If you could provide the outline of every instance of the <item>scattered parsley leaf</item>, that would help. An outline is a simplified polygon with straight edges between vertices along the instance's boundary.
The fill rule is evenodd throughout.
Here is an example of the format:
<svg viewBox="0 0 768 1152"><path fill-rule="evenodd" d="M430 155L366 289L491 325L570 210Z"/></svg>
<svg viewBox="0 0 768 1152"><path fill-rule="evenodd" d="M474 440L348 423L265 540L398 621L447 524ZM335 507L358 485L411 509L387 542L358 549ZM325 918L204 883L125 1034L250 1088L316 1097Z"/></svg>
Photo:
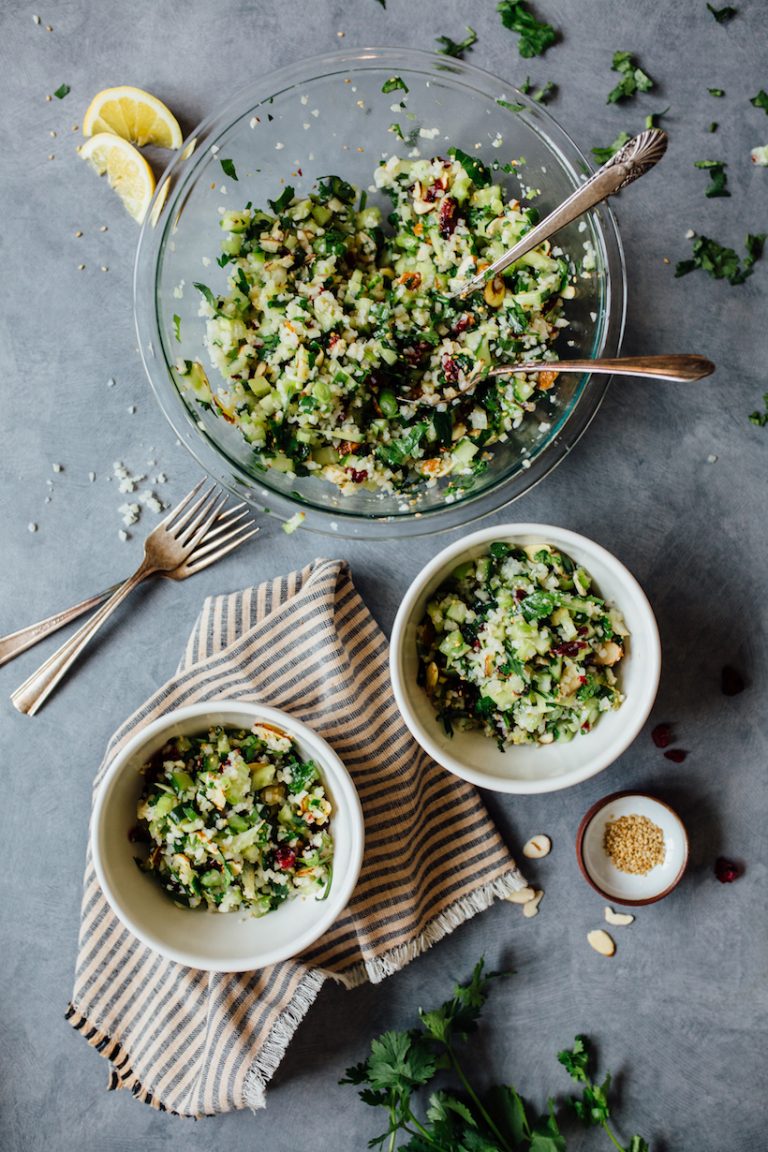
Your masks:
<svg viewBox="0 0 768 1152"><path fill-rule="evenodd" d="M737 15L738 11L736 8L728 5L716 10L711 3L707 2L707 8L718 24L727 23Z"/></svg>
<svg viewBox="0 0 768 1152"><path fill-rule="evenodd" d="M273 211L278 216L286 210L294 196L294 188L287 184L280 196L274 201L268 199L268 203Z"/></svg>
<svg viewBox="0 0 768 1152"><path fill-rule="evenodd" d="M616 103L632 97L638 92L650 91L655 85L653 79L637 65L632 53L618 51L614 53L612 64L612 70L621 74L622 78L616 86L609 94L607 98L607 103Z"/></svg>
<svg viewBox="0 0 768 1152"><path fill-rule="evenodd" d="M518 49L522 57L531 58L542 54L557 41L558 32L554 27L545 22L540 22L529 9L526 0L499 0L497 7L503 26L519 35Z"/></svg>
<svg viewBox="0 0 768 1152"><path fill-rule="evenodd" d="M71 87L67 84L63 83L56 90L53 94L56 98L60 100L65 98L71 91Z"/></svg>
<svg viewBox="0 0 768 1152"><path fill-rule="evenodd" d="M670 111L669 106L662 111L649 114L645 119L645 129L648 130L660 127L658 122Z"/></svg>
<svg viewBox="0 0 768 1152"><path fill-rule="evenodd" d="M548 81L533 93L532 98L536 103L545 104L557 93L557 86L552 80Z"/></svg>
<svg viewBox="0 0 768 1152"><path fill-rule="evenodd" d="M198 282L194 282L194 286L201 294L209 305L215 309L216 307L216 299L211 289L204 284Z"/></svg>
<svg viewBox="0 0 768 1152"><path fill-rule="evenodd" d="M709 94L713 97L717 98L721 98L725 96L725 90L720 88L708 88L707 90Z"/></svg>
<svg viewBox="0 0 768 1152"><path fill-rule="evenodd" d="M220 159L220 163L225 175L237 181L238 179L234 163L231 159Z"/></svg>
<svg viewBox="0 0 768 1152"><path fill-rule="evenodd" d="M402 90L407 94L409 90L407 86L400 76L394 75L385 81L381 89L382 93L387 94L398 90Z"/></svg>
<svg viewBox="0 0 768 1152"><path fill-rule="evenodd" d="M519 112L525 110L525 105L519 103L513 104L503 99L499 98L495 101L498 105L514 112Z"/></svg>
<svg viewBox="0 0 768 1152"><path fill-rule="evenodd" d="M394 123L389 126L388 131L392 132L396 137L402 141L405 139L401 128L398 123Z"/></svg>
<svg viewBox="0 0 768 1152"><path fill-rule="evenodd" d="M386 0L377 0L377 1L382 7L382 8L386 9Z"/></svg>
<svg viewBox="0 0 768 1152"><path fill-rule="evenodd" d="M526 95L530 93L533 87L533 83L530 77L526 77L525 81L518 87L521 93Z"/></svg>
<svg viewBox="0 0 768 1152"><path fill-rule="evenodd" d="M612 144L606 147L596 147L591 150L592 154L600 164L604 164L622 147L631 139L630 135L623 130L616 138Z"/></svg>
<svg viewBox="0 0 768 1152"><path fill-rule="evenodd" d="M718 122L711 122L708 128L708 133L713 133L717 131L719 126Z"/></svg>
<svg viewBox="0 0 768 1152"><path fill-rule="evenodd" d="M181 336L180 331L181 319L178 314L173 314L172 318L173 322L174 335L177 342L181 343Z"/></svg>
<svg viewBox="0 0 768 1152"><path fill-rule="evenodd" d="M450 37L442 35L437 37L438 43L443 45L437 50L442 54L455 58L463 59L463 53L474 45L477 41L477 34L474 29L467 25L467 36L461 41L454 41Z"/></svg>
<svg viewBox="0 0 768 1152"><path fill-rule="evenodd" d="M716 279L726 279L732 285L742 284L752 273L754 264L762 255L766 234L748 234L745 241L746 254L742 263L735 251L705 236L694 236L692 243L692 259L677 263L674 277L678 278L699 269Z"/></svg>
<svg viewBox="0 0 768 1152"><path fill-rule="evenodd" d="M764 411L762 412L756 410L749 415L749 420L752 424L760 427L764 427L768 426L768 391L763 396Z"/></svg>
<svg viewBox="0 0 768 1152"><path fill-rule="evenodd" d="M759 93L754 97L750 99L750 103L757 108L762 108L768 115L768 92L761 89Z"/></svg>
<svg viewBox="0 0 768 1152"><path fill-rule="evenodd" d="M724 161L705 160L694 163L696 168L707 170L710 176L710 183L705 191L705 196L709 198L730 197L731 193L727 190L727 176L725 170L727 165Z"/></svg>

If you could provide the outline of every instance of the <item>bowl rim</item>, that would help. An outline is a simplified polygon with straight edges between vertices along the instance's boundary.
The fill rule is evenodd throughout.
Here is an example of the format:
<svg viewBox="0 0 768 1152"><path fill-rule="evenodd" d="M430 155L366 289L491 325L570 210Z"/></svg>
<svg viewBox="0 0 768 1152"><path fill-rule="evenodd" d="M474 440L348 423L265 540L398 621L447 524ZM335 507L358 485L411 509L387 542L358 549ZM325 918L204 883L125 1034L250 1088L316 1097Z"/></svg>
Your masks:
<svg viewBox="0 0 768 1152"><path fill-rule="evenodd" d="M295 61L234 90L228 100L196 127L163 173L139 236L133 277L134 319L140 354L152 391L178 438L204 470L240 499L281 520L303 511L305 528L344 537L382 538L439 533L472 522L499 510L535 486L565 458L591 424L605 396L611 379L582 374L552 439L534 456L530 467L501 477L484 489L448 503L407 512L363 513L345 509L343 503L327 508L273 488L244 469L198 427L166 365L165 338L158 317L156 275L170 221L194 184L197 169L220 134L243 116L242 105L247 98L251 107L303 81L309 69L329 75L356 67L362 71L379 66L450 75L457 83L472 84L490 100L489 88L510 93L524 106L525 126L540 137L558 162L575 178L593 170L587 157L550 113L500 77L475 65L420 49L384 46L337 50ZM627 305L626 265L618 227L612 209L605 203L590 215L600 262L603 299L600 312L601 328L593 355L618 355L623 338ZM192 140L198 144L193 153L187 154ZM516 492L509 491L517 481L523 485ZM584 399L587 388L593 399ZM165 216L164 228L156 227Z"/></svg>
<svg viewBox="0 0 768 1152"><path fill-rule="evenodd" d="M690 852L690 843L686 827L678 813L666 802L651 793L630 789L613 792L595 802L587 811L580 822L576 837L575 848L577 862L582 875L592 888L608 901L625 906L638 907L655 903L669 895L679 884L687 869ZM672 882L656 894L642 899L633 899L618 897L605 891L591 875L584 859L583 844L589 826L604 808L617 800L629 797L639 797L665 808L671 815L680 829L684 850L682 863Z"/></svg>
<svg viewBox="0 0 768 1152"><path fill-rule="evenodd" d="M584 782L613 764L635 740L649 716L657 694L661 669L661 646L657 622L648 598L636 578L615 555L589 537L558 526L531 522L519 522L483 528L442 549L417 575L406 590L393 625L390 652L390 673L394 694L401 714L412 735L436 762L452 773L480 787L499 792L530 795L559 791ZM508 780L492 777L465 765L434 742L423 727L411 706L408 692L404 688L401 663L406 628L417 601L432 578L464 553L477 545L497 540L511 540L522 535L533 535L568 549L585 545L618 575L623 585L631 590L643 617L650 649L650 660L643 683L644 693L631 713L633 718L623 730L622 738L603 754L562 776L528 780Z"/></svg>
<svg viewBox="0 0 768 1152"><path fill-rule="evenodd" d="M362 865L365 843L364 817L358 793L349 771L328 743L310 727L283 710L249 701L233 699L221 699L189 704L166 713L137 731L114 757L97 787L89 826L89 841L94 868L100 888L110 907L125 928L149 948L175 962L204 971L221 972L254 971L296 956L314 944L332 925L348 905L357 883ZM290 945L272 949L248 960L231 958L214 962L168 943L149 931L121 905L110 885L104 865L102 838L106 811L119 776L140 748L165 729L188 719L202 718L211 713L240 715L253 712L253 724L261 718L284 727L289 734L296 735L311 747L316 746L322 751L321 771L331 777L337 807L340 800L349 816L351 829L350 845L351 861L347 873L341 878L335 895L332 886L325 912Z"/></svg>

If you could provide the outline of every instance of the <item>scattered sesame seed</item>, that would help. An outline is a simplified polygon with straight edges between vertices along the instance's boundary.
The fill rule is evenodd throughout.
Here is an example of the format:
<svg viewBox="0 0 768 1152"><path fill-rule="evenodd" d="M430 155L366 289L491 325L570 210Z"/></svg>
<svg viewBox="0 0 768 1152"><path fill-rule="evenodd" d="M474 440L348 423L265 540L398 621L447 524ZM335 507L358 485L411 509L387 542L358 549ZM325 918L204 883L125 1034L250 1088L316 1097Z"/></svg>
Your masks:
<svg viewBox="0 0 768 1152"><path fill-rule="evenodd" d="M207 267L211 264L211 260L207 256L203 256L202 258L202 262L203 266Z"/></svg>
<svg viewBox="0 0 768 1152"><path fill-rule="evenodd" d="M34 522L30 522L28 525L28 532L35 533L38 529L38 525Z"/></svg>
<svg viewBox="0 0 768 1152"><path fill-rule="evenodd" d="M686 240L692 240L696 234L693 229L694 228L689 228L685 235Z"/></svg>
<svg viewBox="0 0 768 1152"><path fill-rule="evenodd" d="M356 106L362 109L366 108L365 107L365 102L361 99L356 101Z"/></svg>
<svg viewBox="0 0 768 1152"><path fill-rule="evenodd" d="M63 465L59 463L55 463L51 466L54 473L59 473L63 472Z"/></svg>
<svg viewBox="0 0 768 1152"><path fill-rule="evenodd" d="M80 264L77 266L78 270L85 270L85 264Z"/></svg>
<svg viewBox="0 0 768 1152"><path fill-rule="evenodd" d="M345 32L343 31L338 31L337 33L337 37L341 39L345 37Z"/></svg>
<svg viewBox="0 0 768 1152"><path fill-rule="evenodd" d="M309 100L309 96L305 94L300 97L300 103L303 105L307 105Z"/></svg>
<svg viewBox="0 0 768 1152"><path fill-rule="evenodd" d="M76 133L79 129L79 125L77 124L72 124L71 127L71 131Z"/></svg>
<svg viewBox="0 0 768 1152"><path fill-rule="evenodd" d="M663 263L667 264L668 266L670 263L670 258L666 257L663 258Z"/></svg>
<svg viewBox="0 0 768 1152"><path fill-rule="evenodd" d="M52 98L53 97L49 94L50 95L46 95L45 100L47 102L51 102Z"/></svg>
<svg viewBox="0 0 768 1152"><path fill-rule="evenodd" d="M102 265L100 269L103 272L108 272L108 266L104 265Z"/></svg>
<svg viewBox="0 0 768 1152"><path fill-rule="evenodd" d="M99 231L102 232L107 232L109 228L105 225L103 225L99 227Z"/></svg>
<svg viewBox="0 0 768 1152"><path fill-rule="evenodd" d="M319 109L314 109L309 113L315 118L319 117Z"/></svg>
<svg viewBox="0 0 768 1152"><path fill-rule="evenodd" d="M79 230L74 233L75 238L80 238L83 236L83 232Z"/></svg>
<svg viewBox="0 0 768 1152"><path fill-rule="evenodd" d="M48 156L48 160L51 161L55 159L55 155L53 154L49 154Z"/></svg>
<svg viewBox="0 0 768 1152"><path fill-rule="evenodd" d="M45 28L46 32L51 32L53 31L53 27L50 25L46 25Z"/></svg>
<svg viewBox="0 0 768 1152"><path fill-rule="evenodd" d="M714 454L710 454L707 458L707 462L710 464L717 462L718 458L718 456Z"/></svg>
<svg viewBox="0 0 768 1152"><path fill-rule="evenodd" d="M49 504L51 503L51 498L50 496L46 496L44 500L44 503Z"/></svg>
<svg viewBox="0 0 768 1152"><path fill-rule="evenodd" d="M625 873L640 875L645 875L665 860L665 843L663 831L645 815L631 814L606 823L603 842L604 850L616 868Z"/></svg>
<svg viewBox="0 0 768 1152"><path fill-rule="evenodd" d="M57 134L55 130L50 130L48 135L52 138L56 138Z"/></svg>

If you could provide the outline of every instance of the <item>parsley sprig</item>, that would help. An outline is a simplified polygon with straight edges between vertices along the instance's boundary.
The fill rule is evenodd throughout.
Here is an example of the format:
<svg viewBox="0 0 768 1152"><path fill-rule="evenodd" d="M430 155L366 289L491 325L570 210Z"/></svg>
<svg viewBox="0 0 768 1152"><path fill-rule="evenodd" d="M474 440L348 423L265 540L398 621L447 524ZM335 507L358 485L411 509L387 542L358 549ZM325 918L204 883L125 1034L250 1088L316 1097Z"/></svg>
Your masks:
<svg viewBox="0 0 768 1152"><path fill-rule="evenodd" d="M499 0L497 7L503 26L519 35L518 47L521 57L528 58L541 55L556 42L559 33L552 25L538 20L528 6L526 0Z"/></svg>
<svg viewBox="0 0 768 1152"><path fill-rule="evenodd" d="M722 161L710 160L695 161L695 168L707 170L710 177L710 182L705 191L706 198L730 197L731 193L727 188L726 163Z"/></svg>
<svg viewBox="0 0 768 1152"><path fill-rule="evenodd" d="M515 1088L504 1083L480 1094L470 1082L459 1051L476 1027L496 973L486 973L482 959L475 967L468 982L455 986L452 997L436 1009L419 1012L419 1026L406 1031L388 1031L371 1042L369 1057L347 1071L340 1083L357 1085L361 1099L370 1106L384 1109L389 1117L386 1130L369 1142L369 1147L385 1147L390 1152L399 1147L400 1152L484 1152L566 1152L566 1138L560 1130L555 1102L550 1098L546 1114L537 1117ZM608 1123L610 1075L598 1086L589 1077L589 1056L586 1038L577 1036L572 1050L559 1053L558 1059L583 1087L582 1098L571 1102L578 1115L588 1123L601 1125L620 1152L649 1152L648 1145L637 1135L625 1149ZM438 1074L444 1086L429 1095L425 1104L419 1100L422 1092ZM456 1084L446 1083L446 1076L454 1077Z"/></svg>
<svg viewBox="0 0 768 1152"><path fill-rule="evenodd" d="M632 97L638 92L650 91L655 85L653 79L639 67L632 53L621 51L614 52L612 64L612 70L621 74L621 81L612 89L607 98L607 103L616 103Z"/></svg>
<svg viewBox="0 0 768 1152"><path fill-rule="evenodd" d="M764 411L754 410L749 416L750 423L759 427L764 427L768 426L768 391L763 396Z"/></svg>
<svg viewBox="0 0 768 1152"><path fill-rule="evenodd" d="M738 11L735 7L728 5L718 9L708 2L706 7L718 24L727 23L737 15Z"/></svg>
<svg viewBox="0 0 768 1152"><path fill-rule="evenodd" d="M677 263L674 277L678 278L698 269L703 270L716 279L726 279L732 285L742 284L752 274L754 264L762 255L767 233L761 234L747 234L745 241L746 254L742 262L734 249L721 245L716 241L702 235L694 236L692 243L692 258Z"/></svg>

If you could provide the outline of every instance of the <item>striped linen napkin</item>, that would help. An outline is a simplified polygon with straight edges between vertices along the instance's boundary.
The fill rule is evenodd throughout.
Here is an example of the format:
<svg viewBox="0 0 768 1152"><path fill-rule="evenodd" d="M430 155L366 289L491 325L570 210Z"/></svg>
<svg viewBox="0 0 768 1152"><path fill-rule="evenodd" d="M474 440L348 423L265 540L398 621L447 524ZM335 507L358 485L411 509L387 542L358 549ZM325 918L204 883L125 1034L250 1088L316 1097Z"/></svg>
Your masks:
<svg viewBox="0 0 768 1152"><path fill-rule="evenodd" d="M467 919L525 883L474 788L437 767L412 739L399 714L390 689L387 641L360 598L345 562L319 559L301 571L231 595L206 600L176 674L114 734L97 777L97 785L111 759L137 729L174 708L202 700L229 698L262 702L293 713L327 740L345 763L357 786L365 816L366 847L361 877L349 906L328 932L303 956L253 973L219 974L189 969L161 957L133 937L116 918L99 887L88 851L74 992L66 1017L111 1064L109 1088L124 1088L154 1107L193 1117L265 1104L265 1088L282 1058L293 1033L328 977L350 987L368 979L375 982L398 970Z"/></svg>

